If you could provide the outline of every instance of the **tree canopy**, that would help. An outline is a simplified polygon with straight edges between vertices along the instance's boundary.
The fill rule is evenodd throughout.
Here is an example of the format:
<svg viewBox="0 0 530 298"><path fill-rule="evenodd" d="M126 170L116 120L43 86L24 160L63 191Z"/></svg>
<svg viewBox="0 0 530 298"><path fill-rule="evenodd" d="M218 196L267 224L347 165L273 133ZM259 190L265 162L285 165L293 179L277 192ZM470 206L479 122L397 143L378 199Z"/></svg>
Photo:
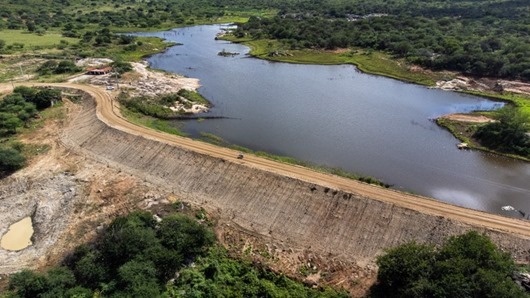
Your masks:
<svg viewBox="0 0 530 298"><path fill-rule="evenodd" d="M438 249L432 246L414 243L405 244L389 250L376 260L379 267L377 284L372 288L372 297L507 297L529 297L509 278L515 269L515 265L509 254L503 252L495 246L487 236L472 231L462 235L450 237L446 243Z"/></svg>
<svg viewBox="0 0 530 298"><path fill-rule="evenodd" d="M203 225L184 215L174 214L166 216L159 222L148 212L139 211L116 219L109 225L96 242L80 246L59 266L41 274L26 270L12 275L9 285L9 297L102 297L347 297L333 290L318 290L309 288L282 275L278 275L260 268L254 268L251 264L230 259L222 248L215 246L213 233Z"/></svg>
<svg viewBox="0 0 530 298"><path fill-rule="evenodd" d="M474 135L484 146L503 152L516 154L530 158L530 137L527 133L530 128L527 123L530 123L528 116L523 112L515 108L507 106L499 110L497 114L498 121L486 124L478 128Z"/></svg>

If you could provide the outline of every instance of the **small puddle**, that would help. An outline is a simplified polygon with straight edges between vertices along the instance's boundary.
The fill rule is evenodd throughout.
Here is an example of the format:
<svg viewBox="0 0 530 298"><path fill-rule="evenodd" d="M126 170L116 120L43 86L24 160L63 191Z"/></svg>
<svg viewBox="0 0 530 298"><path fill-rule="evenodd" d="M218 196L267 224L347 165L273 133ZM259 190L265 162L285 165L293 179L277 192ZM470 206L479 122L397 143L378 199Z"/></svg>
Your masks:
<svg viewBox="0 0 530 298"><path fill-rule="evenodd" d="M34 230L33 229L31 217L27 217L13 224L9 227L8 232L3 235L0 241L0 248L7 250L16 251L24 249L31 245L32 245L31 238L33 234Z"/></svg>

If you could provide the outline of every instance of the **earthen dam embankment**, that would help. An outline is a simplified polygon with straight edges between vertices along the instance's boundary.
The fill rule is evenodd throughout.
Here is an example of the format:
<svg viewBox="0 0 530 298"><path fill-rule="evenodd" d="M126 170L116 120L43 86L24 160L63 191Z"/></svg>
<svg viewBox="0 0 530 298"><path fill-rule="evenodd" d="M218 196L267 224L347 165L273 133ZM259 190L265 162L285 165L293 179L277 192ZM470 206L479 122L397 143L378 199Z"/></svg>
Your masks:
<svg viewBox="0 0 530 298"><path fill-rule="evenodd" d="M308 248L316 252L341 256L361 264L369 264L385 249L411 240L439 244L445 237L474 229L488 234L501 247L512 252L515 257L522 260L528 256L530 240L527 236L497 230L419 211L367 196L305 181L294 176L287 176L247 165L244 160L229 160L195 152L178 146L122 131L108 125L97 116L95 101L87 94L82 102L82 111L73 116L70 126L62 133L62 141L67 147L139 177L167 189L184 200L218 215L222 221L277 245L301 249Z"/></svg>

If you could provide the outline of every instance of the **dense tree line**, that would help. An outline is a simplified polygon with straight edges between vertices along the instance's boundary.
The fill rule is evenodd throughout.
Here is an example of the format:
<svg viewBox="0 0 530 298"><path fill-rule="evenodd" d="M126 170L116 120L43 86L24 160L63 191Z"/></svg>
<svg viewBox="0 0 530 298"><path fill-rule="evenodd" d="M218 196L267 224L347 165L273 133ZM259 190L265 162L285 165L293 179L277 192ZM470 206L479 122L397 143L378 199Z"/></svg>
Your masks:
<svg viewBox="0 0 530 298"><path fill-rule="evenodd" d="M241 24L235 34L241 36L248 35L256 39L269 38L281 40L292 49L312 48L325 49L356 47L387 51L398 57L406 58L410 62L436 70L453 70L472 75L510 78L515 79L530 80L530 14L514 10L511 18L502 18L504 9L496 14L494 9L489 15L464 18L458 10L450 10L446 16L440 12L433 12L437 17L410 14L411 12L394 15L358 15L350 14L332 18L327 14L297 13L287 13L270 19L260 18L253 18L247 23Z"/></svg>
<svg viewBox="0 0 530 298"><path fill-rule="evenodd" d="M215 238L210 230L189 217L173 213L157 221L149 212L133 212L127 216L115 219L106 229L98 240L91 244L78 247L60 266L42 273L25 270L10 277L8 297L174 297L346 297L332 290L322 291L308 288L283 276L255 268L251 264L238 262L228 258L222 248L212 247Z"/></svg>
<svg viewBox="0 0 530 298"><path fill-rule="evenodd" d="M511 278L516 267L509 254L503 252L493 244L489 238L476 232L469 232L459 236L453 236L439 249L429 245L409 243L392 249L376 260L379 267L377 284L372 288L372 297L405 297L409 298L422 297L529 297Z"/></svg>
<svg viewBox="0 0 530 298"><path fill-rule="evenodd" d="M100 46L110 43L112 35L107 27L120 28L151 28L166 24L193 24L196 19L214 19L231 12L261 9L277 9L278 16L270 19L255 18L247 24L241 25L237 33L241 35L247 34L255 38L270 38L282 40L291 48L335 48L358 47L387 51L399 57L405 57L408 61L436 70L443 69L459 71L468 74L530 80L530 14L526 0L503 1L469 0L404 0L398 1L368 0L262 0L258 1L242 0L205 0L189 1L183 0L135 1L122 0L116 1L92 0L87 3L76 0L60 0L52 1L34 0L16 1L0 0L0 28L25 29L35 33L38 29L59 28L65 36L82 38L84 42ZM76 9L80 3L84 5L82 9ZM97 9L103 6L112 9Z"/></svg>

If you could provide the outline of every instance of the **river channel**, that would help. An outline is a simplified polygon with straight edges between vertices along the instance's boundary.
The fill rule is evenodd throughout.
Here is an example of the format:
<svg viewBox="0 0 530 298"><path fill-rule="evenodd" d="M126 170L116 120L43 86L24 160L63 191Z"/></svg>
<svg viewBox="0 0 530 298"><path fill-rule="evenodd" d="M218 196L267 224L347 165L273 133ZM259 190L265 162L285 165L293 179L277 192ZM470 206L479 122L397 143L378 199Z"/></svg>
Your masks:
<svg viewBox="0 0 530 298"><path fill-rule="evenodd" d="M208 115L229 118L200 121L185 121L181 129L192 136L199 137L201 132L214 134L233 144L331 167L338 167L351 172L374 177L393 185L395 189L416 193L461 206L520 218L520 213L501 211L502 206L510 205L521 211L530 212L530 164L476 151L460 151L455 146L460 142L448 132L435 124L432 119L443 114L495 108L502 105L482 98L428 88L391 79L361 73L352 65L329 66L277 63L251 58L245 55L249 50L246 46L213 39L223 26L212 25L176 29L163 32L137 34L161 37L181 44L149 58L150 67L201 79L199 92L215 105ZM242 54L232 57L223 57L216 54L223 50Z"/></svg>

